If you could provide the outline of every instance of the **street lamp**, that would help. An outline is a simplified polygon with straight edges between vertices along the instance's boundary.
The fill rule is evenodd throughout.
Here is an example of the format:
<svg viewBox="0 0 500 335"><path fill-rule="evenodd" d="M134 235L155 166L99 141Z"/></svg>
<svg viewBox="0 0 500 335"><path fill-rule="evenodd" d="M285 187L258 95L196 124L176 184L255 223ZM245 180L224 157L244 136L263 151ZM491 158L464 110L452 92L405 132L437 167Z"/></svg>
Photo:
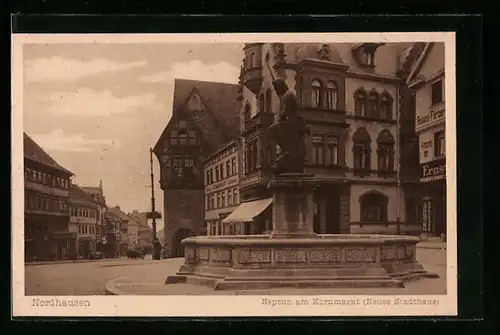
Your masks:
<svg viewBox="0 0 500 335"><path fill-rule="evenodd" d="M153 259L155 260L160 259L161 246L157 238L156 223L156 219L161 219L161 214L155 210L155 206L154 183L153 160L153 150L154 149L150 148L150 160L151 192L151 212L146 213L146 218L152 220L152 231L153 229L152 235Z"/></svg>

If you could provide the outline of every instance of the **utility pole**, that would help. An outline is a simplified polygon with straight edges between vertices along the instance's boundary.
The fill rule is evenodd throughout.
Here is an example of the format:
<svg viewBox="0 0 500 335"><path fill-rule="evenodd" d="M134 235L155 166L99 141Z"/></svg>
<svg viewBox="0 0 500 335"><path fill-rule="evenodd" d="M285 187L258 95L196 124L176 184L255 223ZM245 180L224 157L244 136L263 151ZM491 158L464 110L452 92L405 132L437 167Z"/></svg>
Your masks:
<svg viewBox="0 0 500 335"><path fill-rule="evenodd" d="M155 242L157 237L156 234L156 218L155 203L154 186L154 182L153 161L153 150L154 149L150 148L150 166L151 186L151 202L152 208L151 213L152 211L152 215L153 242Z"/></svg>

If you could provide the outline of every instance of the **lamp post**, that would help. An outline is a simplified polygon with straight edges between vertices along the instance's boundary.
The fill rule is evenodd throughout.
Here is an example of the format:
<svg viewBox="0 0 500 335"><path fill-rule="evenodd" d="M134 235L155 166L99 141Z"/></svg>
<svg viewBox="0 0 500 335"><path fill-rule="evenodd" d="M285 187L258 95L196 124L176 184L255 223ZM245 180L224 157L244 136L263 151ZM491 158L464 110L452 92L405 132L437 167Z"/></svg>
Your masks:
<svg viewBox="0 0 500 335"><path fill-rule="evenodd" d="M156 212L155 206L154 183L153 160L153 150L154 149L150 148L150 165L151 187L151 212L146 216L152 220L152 245L153 259L156 260L160 259L161 247L157 238L156 223L156 218L161 218L161 214L158 212Z"/></svg>

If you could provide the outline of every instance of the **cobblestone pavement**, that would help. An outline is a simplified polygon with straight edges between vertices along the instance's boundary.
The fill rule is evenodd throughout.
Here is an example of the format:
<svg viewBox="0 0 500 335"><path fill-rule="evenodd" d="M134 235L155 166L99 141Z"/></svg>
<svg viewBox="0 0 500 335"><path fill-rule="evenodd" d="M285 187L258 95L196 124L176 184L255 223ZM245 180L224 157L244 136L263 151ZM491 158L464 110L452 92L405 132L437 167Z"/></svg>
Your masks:
<svg viewBox="0 0 500 335"><path fill-rule="evenodd" d="M164 285L165 276L175 274L184 259L175 259L155 261L149 260L128 260L124 259L113 261L108 260L95 262L75 264L31 265L25 267L26 295L92 295L105 294L105 283L119 277L127 277L131 280L126 282L120 288L134 295L209 295L217 294L232 295L255 294L259 295L276 294L370 294L446 294L446 252L443 250L418 248L417 258L428 271L438 273L439 279L425 278L407 283L405 288L363 289L283 289L240 291L213 291L207 287L183 284Z"/></svg>

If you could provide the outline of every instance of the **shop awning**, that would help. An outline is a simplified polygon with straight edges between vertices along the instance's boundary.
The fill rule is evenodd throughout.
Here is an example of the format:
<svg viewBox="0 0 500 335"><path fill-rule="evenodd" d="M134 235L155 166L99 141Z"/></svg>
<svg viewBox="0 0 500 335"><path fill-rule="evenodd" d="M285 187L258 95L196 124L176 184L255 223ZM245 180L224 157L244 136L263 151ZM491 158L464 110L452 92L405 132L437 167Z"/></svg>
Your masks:
<svg viewBox="0 0 500 335"><path fill-rule="evenodd" d="M225 223L248 222L254 220L252 219L261 213L272 203L273 199L268 197L267 199L263 199L241 203L233 212L221 222Z"/></svg>

